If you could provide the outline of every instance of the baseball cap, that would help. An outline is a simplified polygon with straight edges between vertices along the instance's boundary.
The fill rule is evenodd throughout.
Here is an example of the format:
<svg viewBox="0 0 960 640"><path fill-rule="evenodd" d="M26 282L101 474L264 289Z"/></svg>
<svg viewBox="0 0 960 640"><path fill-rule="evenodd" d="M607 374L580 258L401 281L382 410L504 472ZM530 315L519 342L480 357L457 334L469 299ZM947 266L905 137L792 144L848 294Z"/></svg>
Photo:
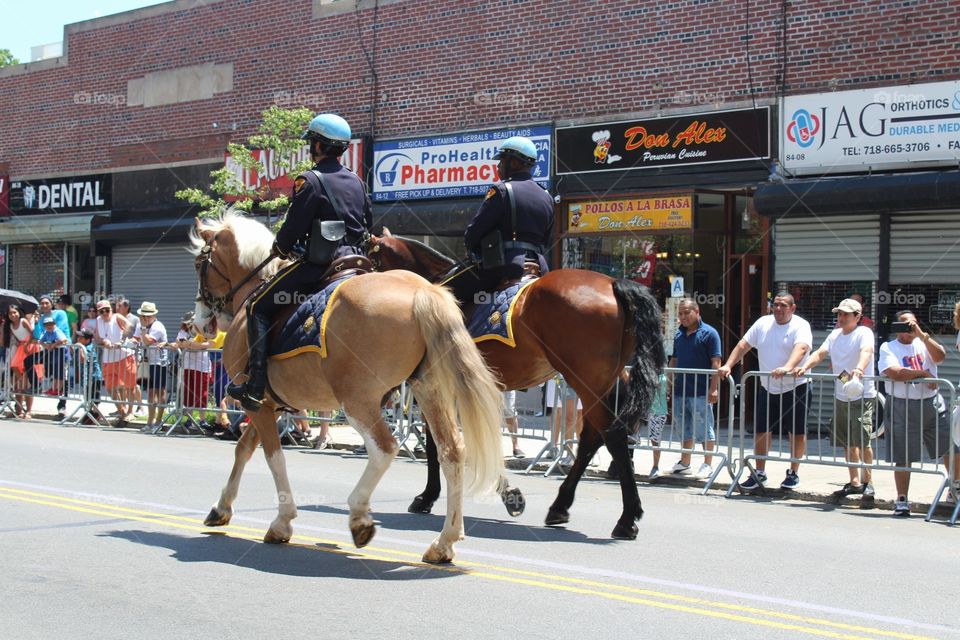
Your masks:
<svg viewBox="0 0 960 640"><path fill-rule="evenodd" d="M51 324L55 323L55 320L52 315L48 315L43 317L42 322L44 324Z"/></svg>
<svg viewBox="0 0 960 640"><path fill-rule="evenodd" d="M98 301L96 305L96 307L98 311L105 308L111 308L111 305L109 301L105 299L101 299L103 300Z"/></svg>
<svg viewBox="0 0 960 640"><path fill-rule="evenodd" d="M836 313L841 311L849 313L862 313L862 306L858 301L848 298L841 301L837 306L832 309L832 313Z"/></svg>
<svg viewBox="0 0 960 640"><path fill-rule="evenodd" d="M78 334L81 338L82 337L89 339L92 339L94 335L92 331L90 329L84 328L86 329L81 329Z"/></svg>

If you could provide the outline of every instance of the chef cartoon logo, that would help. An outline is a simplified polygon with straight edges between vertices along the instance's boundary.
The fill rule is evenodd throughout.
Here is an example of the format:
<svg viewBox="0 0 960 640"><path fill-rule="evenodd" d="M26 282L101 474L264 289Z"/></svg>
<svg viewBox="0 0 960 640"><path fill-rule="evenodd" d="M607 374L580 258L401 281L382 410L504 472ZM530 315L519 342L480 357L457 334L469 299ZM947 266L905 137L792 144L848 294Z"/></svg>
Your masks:
<svg viewBox="0 0 960 640"><path fill-rule="evenodd" d="M595 164L611 164L620 160L622 156L614 155L609 153L611 146L609 130L599 130L592 133L592 139L595 144L593 153Z"/></svg>

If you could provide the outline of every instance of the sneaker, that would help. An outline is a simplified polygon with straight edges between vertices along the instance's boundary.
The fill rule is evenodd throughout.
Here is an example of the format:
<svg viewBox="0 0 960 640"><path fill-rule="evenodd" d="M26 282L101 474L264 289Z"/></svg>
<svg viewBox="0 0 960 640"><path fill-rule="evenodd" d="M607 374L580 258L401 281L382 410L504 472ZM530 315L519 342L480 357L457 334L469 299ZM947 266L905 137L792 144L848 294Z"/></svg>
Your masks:
<svg viewBox="0 0 960 640"><path fill-rule="evenodd" d="M673 474L679 475L690 474L690 465L678 462L672 467L671 472Z"/></svg>
<svg viewBox="0 0 960 640"><path fill-rule="evenodd" d="M59 409L57 412L57 418L60 420L64 420L66 417L66 413L65 409Z"/></svg>
<svg viewBox="0 0 960 640"><path fill-rule="evenodd" d="M759 470L755 473L750 474L746 481L740 483L739 486L742 491L754 491L760 488L765 488L768 480L765 471Z"/></svg>
<svg viewBox="0 0 960 640"><path fill-rule="evenodd" d="M317 450L324 450L330 445L331 439L329 436L325 437L321 436L318 436L314 443L313 448Z"/></svg>
<svg viewBox="0 0 960 640"><path fill-rule="evenodd" d="M141 433L152 434L154 429L154 425L148 423L140 429Z"/></svg>
<svg viewBox="0 0 960 640"><path fill-rule="evenodd" d="M910 509L910 505L905 496L899 496L895 502L893 512L893 517L910 517L911 514Z"/></svg>
<svg viewBox="0 0 960 640"><path fill-rule="evenodd" d="M868 483L868 484L863 485L863 489L861 501L861 508L875 508L875 491L873 485Z"/></svg>
<svg viewBox="0 0 960 640"><path fill-rule="evenodd" d="M648 481L652 481L657 479L661 477L661 475L658 466L653 466L650 471L648 475Z"/></svg>
<svg viewBox="0 0 960 640"><path fill-rule="evenodd" d="M525 458L526 456L525 452L521 449L517 447L516 446L513 450L513 454L514 458L521 459Z"/></svg>
<svg viewBox="0 0 960 640"><path fill-rule="evenodd" d="M358 455L363 456L367 455L367 450L365 446L363 445L359 445L352 450L353 455Z"/></svg>
<svg viewBox="0 0 960 640"><path fill-rule="evenodd" d="M788 468L785 478L780 485L781 489L788 490L794 490L799 486L800 482L798 474Z"/></svg>
<svg viewBox="0 0 960 640"><path fill-rule="evenodd" d="M865 492L865 486L862 484L853 485L855 484L848 482L836 493L845 496L849 495L864 494Z"/></svg>
<svg viewBox="0 0 960 640"><path fill-rule="evenodd" d="M708 478L714 471L711 465L704 463L699 467L696 476L698 478Z"/></svg>

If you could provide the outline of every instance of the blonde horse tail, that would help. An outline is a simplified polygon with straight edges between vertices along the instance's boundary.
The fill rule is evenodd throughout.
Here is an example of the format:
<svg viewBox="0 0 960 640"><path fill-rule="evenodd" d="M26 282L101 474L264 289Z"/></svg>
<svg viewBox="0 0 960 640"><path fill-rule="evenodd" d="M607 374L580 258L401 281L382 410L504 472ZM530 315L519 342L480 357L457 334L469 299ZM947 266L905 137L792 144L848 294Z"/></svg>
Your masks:
<svg viewBox="0 0 960 640"><path fill-rule="evenodd" d="M436 400L452 423L459 417L463 435L466 467L464 482L465 490L474 493L482 493L497 489L504 468L501 433L503 399L495 378L486 365L464 325L460 310L452 294L446 289L436 284L418 290L414 299L414 314L426 344L426 356L419 370L422 383L436 395Z"/></svg>

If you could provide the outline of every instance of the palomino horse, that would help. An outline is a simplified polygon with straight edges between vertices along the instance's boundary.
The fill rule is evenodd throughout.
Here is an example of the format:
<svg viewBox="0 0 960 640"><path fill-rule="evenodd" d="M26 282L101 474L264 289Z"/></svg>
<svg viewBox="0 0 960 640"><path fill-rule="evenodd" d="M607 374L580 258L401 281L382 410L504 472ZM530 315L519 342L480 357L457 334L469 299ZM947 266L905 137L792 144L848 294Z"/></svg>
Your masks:
<svg viewBox="0 0 960 640"><path fill-rule="evenodd" d="M268 369L269 393L262 409L250 415L252 427L245 430L236 448L233 469L219 499L204 522L211 527L229 523L241 475L258 442L262 442L267 463L274 477L279 501L279 513L265 534L264 542L284 543L292 536L291 520L297 515L276 426L275 411L280 403L305 410L334 410L342 407L351 425L362 435L368 451L367 466L349 498L349 525L356 547L367 545L376 531L370 512L370 496L399 449L381 414L382 401L405 380L409 379L440 443L442 467L449 486L447 511L443 529L422 557L428 562L450 562L454 556L453 544L464 536L462 496L465 484L479 491L495 488L503 469L500 428L502 401L495 379L485 365L462 322L460 310L450 292L408 272L361 274L345 281L331 297L325 317L325 356L312 349L283 360L270 360ZM191 234L200 281L196 316L199 329L206 330L214 314L220 327L229 327L222 360L232 380L243 374L247 349L244 302L263 280L277 270L279 261L270 257L273 236L264 225L230 211L221 218L198 220ZM470 477L464 478L464 463L469 467ZM462 427L462 440L457 425L458 417Z"/></svg>
<svg viewBox="0 0 960 640"><path fill-rule="evenodd" d="M632 469L626 438L647 415L665 359L660 325L661 311L653 296L643 287L630 280L617 280L599 273L572 268L550 272L523 290L513 309L514 348L492 339L478 344L487 364L499 375L502 387L508 390L534 387L559 372L577 393L583 404L584 427L575 461L546 517L547 526L567 523L577 484L594 454L604 442L619 469ZM436 282L448 278L457 263L418 241L392 236L385 228L383 237L370 236L365 251L380 271L405 268ZM632 473L620 473L623 511L611 535L617 539L634 539L639 531L635 523L643 514L636 485ZM430 503L439 495L439 474L434 464L424 491L415 501ZM627 362L635 361L625 385L618 384ZM619 414L614 409L619 401Z"/></svg>

